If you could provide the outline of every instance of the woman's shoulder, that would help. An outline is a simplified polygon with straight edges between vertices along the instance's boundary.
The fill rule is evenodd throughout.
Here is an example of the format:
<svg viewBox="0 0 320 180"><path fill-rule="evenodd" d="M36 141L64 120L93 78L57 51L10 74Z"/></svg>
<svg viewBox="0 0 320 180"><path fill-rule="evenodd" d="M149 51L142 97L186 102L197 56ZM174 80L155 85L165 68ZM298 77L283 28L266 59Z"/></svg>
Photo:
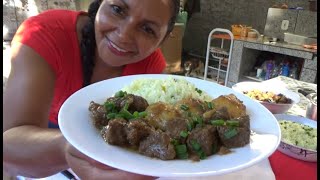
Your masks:
<svg viewBox="0 0 320 180"><path fill-rule="evenodd" d="M71 27L69 26L75 27L76 21L79 15L86 14L86 12L82 11L67 10L61 9L53 9L49 10L46 10L35 16L33 16L25 20L23 24L26 25L35 25L43 27L52 28Z"/></svg>

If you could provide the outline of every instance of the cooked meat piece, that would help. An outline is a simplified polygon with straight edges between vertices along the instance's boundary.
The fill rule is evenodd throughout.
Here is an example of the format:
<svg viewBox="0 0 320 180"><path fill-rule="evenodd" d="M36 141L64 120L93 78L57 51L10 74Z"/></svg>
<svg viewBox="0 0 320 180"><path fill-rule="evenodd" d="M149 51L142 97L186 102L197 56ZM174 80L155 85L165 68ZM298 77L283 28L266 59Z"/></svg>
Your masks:
<svg viewBox="0 0 320 180"><path fill-rule="evenodd" d="M236 118L241 116L246 115L246 108L242 101L240 101L234 94L230 94L228 95L222 95L217 98L212 100L212 104L213 103L215 108L219 109L224 106L226 107L229 113L231 119Z"/></svg>
<svg viewBox="0 0 320 180"><path fill-rule="evenodd" d="M249 129L250 129L250 117L248 115L244 115L244 116L239 117L235 119L232 120L236 120L239 121L239 126L242 127Z"/></svg>
<svg viewBox="0 0 320 180"><path fill-rule="evenodd" d="M203 127L198 127L192 130L187 139L187 143L188 149L192 152L196 152L193 147L192 142L194 141L199 144L200 144L201 148L207 156L212 155L214 150L213 147L218 147L219 145L219 141L216 129L214 126L210 125L206 125Z"/></svg>
<svg viewBox="0 0 320 180"><path fill-rule="evenodd" d="M146 110L146 109L149 105L147 101L147 100L140 96L133 95L133 100L132 105L131 103L128 110L132 113L135 111L141 112Z"/></svg>
<svg viewBox="0 0 320 180"><path fill-rule="evenodd" d="M151 133L152 129L150 126L141 119L136 119L138 120L130 121L127 125L126 132L128 141L130 145L132 145L136 147L138 147L141 140L142 141L144 139Z"/></svg>
<svg viewBox="0 0 320 180"><path fill-rule="evenodd" d="M148 124L154 127L156 128L154 129L161 129L162 131L166 131L167 123L169 121L174 120L180 118L182 118L181 115L172 105L161 102L157 102L148 106L146 110L147 114L146 119Z"/></svg>
<svg viewBox="0 0 320 180"><path fill-rule="evenodd" d="M159 130L155 131L152 131L152 132L147 138L140 142L139 151L139 153L146 155L146 156L159 158L163 160L170 160L175 158L176 154L174 147L170 142L170 137L165 133Z"/></svg>
<svg viewBox="0 0 320 180"><path fill-rule="evenodd" d="M123 146L129 145L128 144L126 129L127 120L120 118L115 118L117 119L110 120L108 124L108 126L103 127L103 129L101 131L102 136L105 141L112 145L116 145Z"/></svg>
<svg viewBox="0 0 320 180"><path fill-rule="evenodd" d="M239 127L233 127L236 135L230 138L226 137L225 133L226 133L231 130L230 127L226 126L221 126L217 127L218 133L222 144L226 147L228 148L241 147L249 143L250 139L250 117L247 115L245 115L232 120L240 121L239 122Z"/></svg>
<svg viewBox="0 0 320 180"><path fill-rule="evenodd" d="M225 146L225 147L230 148L242 147L249 143L250 139L250 129L246 127L235 127L231 128L227 126L218 126L217 128L221 143ZM229 136L225 134L234 134L229 132L232 131L236 132L234 136L230 135L233 137L227 137Z"/></svg>
<svg viewBox="0 0 320 180"><path fill-rule="evenodd" d="M175 104L175 108L182 114L185 116L183 117L188 117L188 113L194 115L198 116L202 116L203 113L207 110L207 106L206 103L205 103L200 100L192 98L187 98L189 99L183 99L179 101ZM186 110L182 110L184 109L180 107L182 106L186 106L189 108Z"/></svg>
<svg viewBox="0 0 320 180"><path fill-rule="evenodd" d="M205 123L209 124L211 120L227 120L231 119L229 113L228 114L228 109L224 106L220 107L219 109L215 110L211 110L207 112L203 115Z"/></svg>
<svg viewBox="0 0 320 180"><path fill-rule="evenodd" d="M106 110L105 110L104 106L94 102L95 101L91 101L89 105L89 111L91 112L91 116L93 121L94 126L98 129L100 130L109 123L105 115L106 114Z"/></svg>
<svg viewBox="0 0 320 180"><path fill-rule="evenodd" d="M145 110L148 106L149 105L148 103L143 97L134 95L132 94L127 94L126 96L122 97L111 97L106 100L114 103L117 110L120 111L128 102L128 111L132 113L135 111L141 112Z"/></svg>
<svg viewBox="0 0 320 180"><path fill-rule="evenodd" d="M170 137L175 139L178 140L180 139L180 133L183 131L187 131L187 121L185 119L181 118L178 118L170 120L165 123L165 131Z"/></svg>

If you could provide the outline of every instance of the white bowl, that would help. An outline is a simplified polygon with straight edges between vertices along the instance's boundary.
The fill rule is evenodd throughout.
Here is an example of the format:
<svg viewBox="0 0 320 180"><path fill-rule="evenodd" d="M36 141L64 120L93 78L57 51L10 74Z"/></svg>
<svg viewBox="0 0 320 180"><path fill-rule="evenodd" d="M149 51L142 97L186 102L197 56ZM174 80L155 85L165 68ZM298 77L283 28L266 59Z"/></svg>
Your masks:
<svg viewBox="0 0 320 180"><path fill-rule="evenodd" d="M257 100L259 102L267 108L271 113L276 114L282 114L288 111L292 106L300 101L300 96L296 93L289 90L283 87L266 85L267 84L256 82L240 82L232 86L232 90L233 89L243 94L244 91L248 91L256 89L259 90L264 91L268 91L272 92L276 94L280 94L280 93L284 95L292 100L292 104L272 103L259 101Z"/></svg>
<svg viewBox="0 0 320 180"><path fill-rule="evenodd" d="M286 143L282 141L281 141L277 149L281 152L291 157L305 161L312 162L317 162L317 152L316 150L312 150L297 146ZM310 126L310 127L317 128L317 122L313 120L303 117L284 114L274 114L274 115L278 121L281 120L286 120Z"/></svg>

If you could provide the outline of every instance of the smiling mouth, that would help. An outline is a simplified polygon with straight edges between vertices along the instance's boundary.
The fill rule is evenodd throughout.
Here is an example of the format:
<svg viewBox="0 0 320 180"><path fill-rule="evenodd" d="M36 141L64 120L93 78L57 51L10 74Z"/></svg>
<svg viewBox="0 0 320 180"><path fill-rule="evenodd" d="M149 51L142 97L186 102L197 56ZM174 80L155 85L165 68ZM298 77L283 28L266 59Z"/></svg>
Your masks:
<svg viewBox="0 0 320 180"><path fill-rule="evenodd" d="M110 45L117 50L124 53L128 53L130 51L127 51L121 48L116 45L111 41L109 40Z"/></svg>

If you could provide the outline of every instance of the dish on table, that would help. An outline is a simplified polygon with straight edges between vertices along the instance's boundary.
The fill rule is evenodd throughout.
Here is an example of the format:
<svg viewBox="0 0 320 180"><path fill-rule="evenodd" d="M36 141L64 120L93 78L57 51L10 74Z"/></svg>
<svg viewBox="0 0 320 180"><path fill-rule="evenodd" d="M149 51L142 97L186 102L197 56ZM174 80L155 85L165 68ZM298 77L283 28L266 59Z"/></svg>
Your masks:
<svg viewBox="0 0 320 180"><path fill-rule="evenodd" d="M69 142L80 151L90 157L102 163L116 168L135 173L159 177L175 177L198 176L217 175L224 174L239 170L253 165L270 156L276 149L280 142L280 128L274 116L264 107L260 104L243 95L229 88L210 82L194 78L170 75L170 77L179 78L183 78L194 85L200 90L209 94L212 98L216 98L222 95L235 94L237 98L241 100L246 107L246 111L250 118L250 127L253 132L250 136L250 141L248 145L242 147L230 149L233 152L222 156L219 155L207 157L206 159L196 162L189 160L184 160L177 159L168 161L147 157L130 150L116 146L110 145L105 142L91 121L90 114L88 110L88 106L91 101L102 103L109 97L113 96L117 92L125 86L137 79L146 78L163 79L168 78L168 75L135 75L133 76L128 76L111 79L90 85L78 91L68 98L62 106L58 116L60 129L62 133Z"/></svg>
<svg viewBox="0 0 320 180"><path fill-rule="evenodd" d="M282 114L288 111L292 106L300 101L300 96L296 93L289 90L283 87L266 85L266 84L258 82L240 82L232 86L232 89L246 95L259 102L264 106L271 112L274 114Z"/></svg>
<svg viewBox="0 0 320 180"><path fill-rule="evenodd" d="M279 151L291 157L305 161L313 162L317 162L317 130L316 132L317 126L317 122L310 119L304 117L284 114L274 114L279 123L282 130L282 139L280 144L278 148ZM285 123L285 121L289 121L291 123Z"/></svg>

